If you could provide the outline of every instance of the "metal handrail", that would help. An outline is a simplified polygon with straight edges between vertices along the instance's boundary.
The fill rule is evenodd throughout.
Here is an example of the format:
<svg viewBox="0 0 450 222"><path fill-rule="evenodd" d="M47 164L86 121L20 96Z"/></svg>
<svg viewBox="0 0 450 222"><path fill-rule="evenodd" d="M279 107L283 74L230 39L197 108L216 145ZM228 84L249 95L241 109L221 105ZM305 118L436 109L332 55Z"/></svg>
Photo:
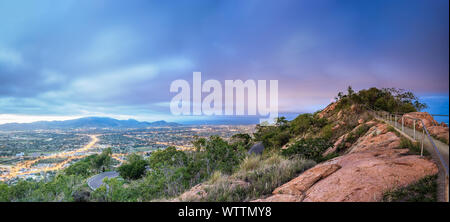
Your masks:
<svg viewBox="0 0 450 222"><path fill-rule="evenodd" d="M386 111L380 110L382 111L376 111L369 107L365 107L367 108L378 116L384 119L383 116L385 116L385 115L378 115L379 112L383 112L386 113L386 118L387 121L392 121L391 118L394 117L395 127L397 127L397 117L401 117L402 121L402 127L401 131L404 132L404 118L408 118L414 120L413 124L414 136L414 140L416 140L416 121L420 121L422 125L422 131L424 135L426 134L428 139L433 147L433 148L436 153L438 157L440 162L444 169L446 178L446 183L445 187L446 191L446 201L448 201L448 197L449 193L448 189L449 173L449 169L442 155L434 142L425 125L422 119L412 117L408 116L392 114ZM424 138L422 136L422 142L421 157L423 154L423 143Z"/></svg>

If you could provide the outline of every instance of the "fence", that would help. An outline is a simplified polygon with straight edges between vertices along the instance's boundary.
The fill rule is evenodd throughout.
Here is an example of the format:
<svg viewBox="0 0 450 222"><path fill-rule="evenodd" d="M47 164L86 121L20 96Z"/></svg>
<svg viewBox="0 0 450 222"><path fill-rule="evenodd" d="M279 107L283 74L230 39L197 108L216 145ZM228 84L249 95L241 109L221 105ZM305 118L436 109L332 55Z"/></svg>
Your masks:
<svg viewBox="0 0 450 222"><path fill-rule="evenodd" d="M421 156L423 156L424 143L426 139L428 140L431 145L433 149L432 150L438 158L440 164L444 170L445 176L445 186L444 190L445 194L445 201L448 202L449 200L449 170L448 165L435 143L428 131L427 128L422 119L414 118L413 117L389 113L385 111L376 111L370 108L368 109L377 117L384 120L389 124L400 130L407 135L411 135L412 138L417 141L419 139L421 144ZM405 125L405 119L411 119L413 123L412 125L412 129ZM420 138L417 138L417 131L422 131ZM437 116L449 116L447 115L434 115ZM417 123L421 123L421 125L417 126Z"/></svg>

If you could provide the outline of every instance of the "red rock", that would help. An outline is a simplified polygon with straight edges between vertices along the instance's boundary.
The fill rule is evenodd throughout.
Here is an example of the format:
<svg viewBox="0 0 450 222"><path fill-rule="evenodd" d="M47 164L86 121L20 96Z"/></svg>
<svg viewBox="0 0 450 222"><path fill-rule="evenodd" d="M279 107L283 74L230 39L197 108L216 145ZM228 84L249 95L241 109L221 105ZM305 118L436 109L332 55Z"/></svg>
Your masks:
<svg viewBox="0 0 450 222"><path fill-rule="evenodd" d="M348 134L345 134L343 135L337 139L338 140L334 143L333 147L328 148L322 155L324 157L332 153L336 152L337 149L342 143L345 139Z"/></svg>
<svg viewBox="0 0 450 222"><path fill-rule="evenodd" d="M281 194L300 195L311 187L315 183L319 180L325 178L339 169L340 169L340 166L336 164L331 164L329 165L321 165L312 168L293 180L277 188L273 192L273 194Z"/></svg>
<svg viewBox="0 0 450 222"><path fill-rule="evenodd" d="M282 194L276 194L264 199L259 199L251 201L252 202L299 202L301 201L301 197L296 195Z"/></svg>
<svg viewBox="0 0 450 222"><path fill-rule="evenodd" d="M428 127L427 129L430 134L431 135L439 139L447 141L448 144L449 136L449 129L448 127L440 126L430 126L432 127Z"/></svg>
<svg viewBox="0 0 450 222"><path fill-rule="evenodd" d="M349 149L349 153L320 164L306 171L298 177L275 189L272 196L257 201L303 201L307 202L312 201L316 202L327 201L357 201L361 202L374 201L380 201L384 193L395 188L405 186L417 181L425 176L437 174L438 168L434 162L416 155L405 155L410 151L407 149L399 149L399 138L393 133L388 131L385 124L378 123L371 127L367 133L362 137Z"/></svg>
<svg viewBox="0 0 450 222"><path fill-rule="evenodd" d="M329 104L327 107L317 114L319 117L320 118L326 117L329 116L329 115L335 108L337 104L336 102Z"/></svg>
<svg viewBox="0 0 450 222"><path fill-rule="evenodd" d="M434 126L439 125L438 123L429 113L425 112L410 112L412 113L407 113L403 115L404 119L404 124L407 126L412 127L414 123L414 120L410 118L412 118L421 119L424 123L427 128L431 126ZM416 121L416 128L420 128L423 126L422 125L421 121ZM399 118L398 121L400 123L402 122L401 118Z"/></svg>

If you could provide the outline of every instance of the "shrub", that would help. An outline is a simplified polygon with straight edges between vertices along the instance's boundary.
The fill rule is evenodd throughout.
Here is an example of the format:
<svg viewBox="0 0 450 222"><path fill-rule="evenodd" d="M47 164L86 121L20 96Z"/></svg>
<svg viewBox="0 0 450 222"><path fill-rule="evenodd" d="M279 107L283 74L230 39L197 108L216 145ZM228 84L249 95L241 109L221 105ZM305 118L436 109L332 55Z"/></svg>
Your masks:
<svg viewBox="0 0 450 222"><path fill-rule="evenodd" d="M404 137L401 137L400 140L400 148L407 148L411 151L409 152L416 155L420 155L421 151L421 147L419 143L420 142L413 142L408 139ZM423 154L425 155L429 155L429 154L424 148Z"/></svg>
<svg viewBox="0 0 450 222"><path fill-rule="evenodd" d="M332 126L333 125L329 124L325 126L321 129L321 131L320 135L321 133L322 138L329 140L333 135Z"/></svg>
<svg viewBox="0 0 450 222"><path fill-rule="evenodd" d="M258 157L251 157L244 160L237 172L230 176L224 175L209 182L210 186L206 190L207 196L199 201L249 201L254 199L263 197L271 193L276 187L280 186L307 169L315 165L314 161L295 158L291 159L287 159L279 155L275 154L265 159ZM238 180L248 182L247 186L233 184L233 182ZM260 162L257 164L253 163L256 161Z"/></svg>
<svg viewBox="0 0 450 222"><path fill-rule="evenodd" d="M134 154L132 154L128 156L128 162L126 163L121 165L118 169L120 176L126 179L130 179L133 180L141 178L144 175L148 162L143 159L140 155Z"/></svg>
<svg viewBox="0 0 450 222"><path fill-rule="evenodd" d="M290 156L297 155L301 158L315 160L313 161L320 162L322 159L322 153L327 149L332 146L332 143L331 143L325 139L321 138L307 138L305 139L301 139L293 144L294 145L289 146L289 148L283 150L282 153L285 156Z"/></svg>
<svg viewBox="0 0 450 222"><path fill-rule="evenodd" d="M416 182L412 184L405 187L398 188L387 192L383 194L383 201L390 202L437 202L437 175L433 175L431 176L427 176Z"/></svg>

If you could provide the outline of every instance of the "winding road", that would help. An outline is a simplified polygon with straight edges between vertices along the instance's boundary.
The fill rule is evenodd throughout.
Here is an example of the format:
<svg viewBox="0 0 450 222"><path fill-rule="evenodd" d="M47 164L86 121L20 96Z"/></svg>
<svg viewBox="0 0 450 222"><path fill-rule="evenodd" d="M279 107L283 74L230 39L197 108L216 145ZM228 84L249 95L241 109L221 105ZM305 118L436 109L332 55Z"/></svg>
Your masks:
<svg viewBox="0 0 450 222"><path fill-rule="evenodd" d="M100 187L103 183L103 179L106 177L110 178L114 178L119 176L119 173L115 171L107 171L93 176L88 179L87 182L88 186L93 190L95 190Z"/></svg>

